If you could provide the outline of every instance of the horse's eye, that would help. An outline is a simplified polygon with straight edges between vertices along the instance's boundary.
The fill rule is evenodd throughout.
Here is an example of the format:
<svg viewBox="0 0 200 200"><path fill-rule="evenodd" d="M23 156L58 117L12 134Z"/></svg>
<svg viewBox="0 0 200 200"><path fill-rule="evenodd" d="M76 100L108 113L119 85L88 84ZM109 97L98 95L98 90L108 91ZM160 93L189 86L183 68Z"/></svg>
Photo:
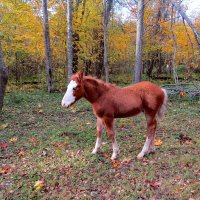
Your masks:
<svg viewBox="0 0 200 200"><path fill-rule="evenodd" d="M73 88L73 91L77 90L76 89L76 88L77 87Z"/></svg>

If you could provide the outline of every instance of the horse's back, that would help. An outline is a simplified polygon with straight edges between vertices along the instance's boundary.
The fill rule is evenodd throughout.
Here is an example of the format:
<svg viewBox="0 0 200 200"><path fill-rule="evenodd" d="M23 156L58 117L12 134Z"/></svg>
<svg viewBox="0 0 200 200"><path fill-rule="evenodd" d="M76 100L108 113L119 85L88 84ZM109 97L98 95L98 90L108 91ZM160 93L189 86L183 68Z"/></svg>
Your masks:
<svg viewBox="0 0 200 200"><path fill-rule="evenodd" d="M153 110L157 111L163 103L164 99L164 93L162 89L158 86L152 83L147 81L142 81L144 82L140 82L127 87L126 88L131 90L139 95L140 95L144 109L149 110Z"/></svg>

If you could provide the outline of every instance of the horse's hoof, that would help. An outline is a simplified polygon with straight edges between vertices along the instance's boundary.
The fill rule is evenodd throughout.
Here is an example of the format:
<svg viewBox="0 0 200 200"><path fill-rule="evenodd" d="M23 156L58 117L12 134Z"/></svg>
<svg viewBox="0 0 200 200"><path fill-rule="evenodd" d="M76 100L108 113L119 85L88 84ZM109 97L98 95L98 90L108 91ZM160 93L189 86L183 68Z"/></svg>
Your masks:
<svg viewBox="0 0 200 200"><path fill-rule="evenodd" d="M138 154L137 158L138 160L142 160L144 155L140 153L141 154Z"/></svg>
<svg viewBox="0 0 200 200"><path fill-rule="evenodd" d="M120 153L120 150L118 150L117 153L113 153L111 157L111 160L114 160L112 161L116 160Z"/></svg>
<svg viewBox="0 0 200 200"><path fill-rule="evenodd" d="M111 160L113 161L117 159L117 154L115 154L111 156Z"/></svg>
<svg viewBox="0 0 200 200"><path fill-rule="evenodd" d="M97 149L93 149L92 154L97 154L98 150Z"/></svg>

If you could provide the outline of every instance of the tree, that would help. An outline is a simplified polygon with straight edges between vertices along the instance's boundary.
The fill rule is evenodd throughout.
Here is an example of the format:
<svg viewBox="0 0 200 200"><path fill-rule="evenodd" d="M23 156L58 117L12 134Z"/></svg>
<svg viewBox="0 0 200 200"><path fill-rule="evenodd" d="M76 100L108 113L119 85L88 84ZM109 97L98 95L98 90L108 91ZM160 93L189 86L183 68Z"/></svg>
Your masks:
<svg viewBox="0 0 200 200"><path fill-rule="evenodd" d="M143 36L144 14L144 0L138 0L138 5L137 22L137 26L136 41L136 45L135 62L135 71L134 82L136 83L141 81L142 63L142 58L143 40Z"/></svg>
<svg viewBox="0 0 200 200"><path fill-rule="evenodd" d="M106 78L106 82L109 82L109 77L108 64L108 60L107 43L107 24L108 26L110 12L112 8L113 2L113 0L103 0L103 26L104 42L104 66Z"/></svg>
<svg viewBox="0 0 200 200"><path fill-rule="evenodd" d="M0 42L0 112L2 111L3 103L4 96L7 83L8 79L8 75L7 68L5 66L3 58L3 54L2 50L1 41Z"/></svg>
<svg viewBox="0 0 200 200"><path fill-rule="evenodd" d="M47 4L47 0L43 0L43 7L44 23L44 38L45 48L46 64L47 81L48 88L48 92L51 93L53 89L52 72L52 67L51 52L50 41L49 26L48 15Z"/></svg>
<svg viewBox="0 0 200 200"><path fill-rule="evenodd" d="M174 1L172 1L172 4L182 17L187 23L189 25L193 32L198 46L199 55L200 53L200 41L199 43L200 38L200 34L195 27L192 22L188 17L184 11L182 10L181 6Z"/></svg>
<svg viewBox="0 0 200 200"><path fill-rule="evenodd" d="M72 15L72 0L67 0L67 11L68 9L67 16L67 29L68 37L67 41L68 45L68 83L70 80L72 75L73 69L73 52L72 35L72 18L73 20Z"/></svg>

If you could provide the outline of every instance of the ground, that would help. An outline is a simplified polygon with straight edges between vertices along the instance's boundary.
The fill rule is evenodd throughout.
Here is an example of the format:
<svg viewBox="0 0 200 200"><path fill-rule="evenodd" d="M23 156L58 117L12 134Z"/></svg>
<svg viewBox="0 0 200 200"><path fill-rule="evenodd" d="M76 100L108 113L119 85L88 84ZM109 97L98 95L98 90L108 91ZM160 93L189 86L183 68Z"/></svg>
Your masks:
<svg viewBox="0 0 200 200"><path fill-rule="evenodd" d="M59 93L48 94L44 91L38 90L31 90L29 91L17 91L6 94L4 111L1 117L0 126L0 199L106 199L156 199L177 199L186 200L199 199L200 189L200 140L199 136L200 132L200 101L185 100L180 98L169 101L168 110L165 118L159 121L157 132L157 145L156 152L139 161L135 158L142 148L145 140L146 128L145 119L142 114L136 117L116 120L117 138L121 151L119 159L112 163L110 157L112 152L110 142L104 133L104 141L101 152L95 156L91 154L93 148L95 144L95 129L96 120L89 103L84 100L79 101L75 106L67 110L62 109L60 104L63 94Z"/></svg>

